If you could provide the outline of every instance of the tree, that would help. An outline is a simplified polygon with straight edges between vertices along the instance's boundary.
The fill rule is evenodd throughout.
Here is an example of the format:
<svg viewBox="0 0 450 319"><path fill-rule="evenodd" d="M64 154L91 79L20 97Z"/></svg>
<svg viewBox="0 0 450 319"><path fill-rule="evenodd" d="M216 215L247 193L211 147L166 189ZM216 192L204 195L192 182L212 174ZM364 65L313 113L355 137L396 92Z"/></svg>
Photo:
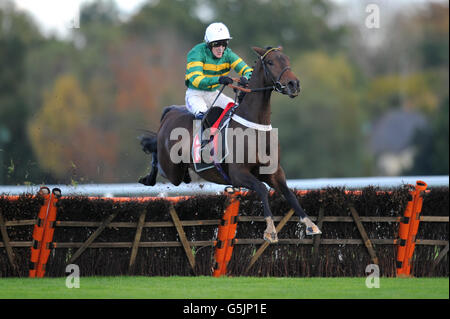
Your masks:
<svg viewBox="0 0 450 319"><path fill-rule="evenodd" d="M448 171L448 135L448 114L448 57L449 47L448 43L449 10L448 3L428 2L420 6L416 6L414 10L397 10L386 16L381 28L374 30L366 30L358 37L358 32L354 32L348 53L354 63L358 66L365 78L366 85L362 89L362 103L367 111L367 123L375 122L386 113L401 108L421 113L427 121L426 129L422 129L411 141L408 149L416 151L413 161L413 167L398 174L434 174ZM379 41L377 45L373 45L372 41L376 35ZM363 36L372 33L373 37ZM393 154L400 158L402 154Z"/></svg>
<svg viewBox="0 0 450 319"><path fill-rule="evenodd" d="M392 12L394 19L386 28L385 39L376 50L368 46L362 49L361 38L349 37L350 22L346 21L338 25L332 21L335 12L333 4L326 0L248 0L244 1L180 0L150 1L126 22L121 19L119 11L113 0L98 0L82 6L80 17L80 29L73 29L70 39L44 38L27 15L16 11L10 3L0 8L0 183L93 181L114 182L135 181L148 167L147 158L141 151L136 137L140 128L157 129L162 109L168 105L184 103L184 76L187 52L196 44L202 41L206 25L213 21L222 21L228 25L232 35L231 48L250 64L251 46L283 46L291 61L291 66L300 79L303 90L298 98L291 100L277 94L273 96L273 125L279 129L284 164L290 178L370 175L374 173L373 162L364 144L371 122L386 111L402 106L419 110L430 119L429 131L425 132L417 144L418 148L429 147L429 159L436 158L426 167L438 168L448 148L448 123L443 120L446 105L448 110L448 3L430 3L415 11Z"/></svg>
<svg viewBox="0 0 450 319"><path fill-rule="evenodd" d="M233 37L232 46L249 52L251 46L276 46L281 45L286 48L293 54L320 49L330 52L335 51L340 47L341 40L346 33L345 27L341 26L332 27L327 22L332 12L333 7L329 2L321 0L310 0L306 1L294 0L287 1L283 0L276 0L268 1L258 0L236 1L213 1L209 0L204 2L212 9L214 20L223 22L229 26Z"/></svg>
<svg viewBox="0 0 450 319"><path fill-rule="evenodd" d="M186 0L182 1L174 0L167 0L163 1L151 1L146 5L124 26L127 34L147 39L151 42L162 31L174 31L179 34L181 38L193 44L203 39L202 35L205 27L197 13L198 6L201 1L195 0Z"/></svg>
<svg viewBox="0 0 450 319"><path fill-rule="evenodd" d="M405 172L405 174L418 175L449 175L449 100L448 97L444 100L443 100L437 111L432 114L430 126L424 129L416 132L416 137L414 138L416 150L413 167Z"/></svg>
<svg viewBox="0 0 450 319"><path fill-rule="evenodd" d="M294 73L298 75L303 90L298 97L293 100L289 100L284 96L274 96L272 105L273 117L273 125L279 128L279 136L282 153L281 162L285 169L289 178L349 177L368 174L369 159L365 158L364 151L365 137L362 130L363 113L359 104L359 97L355 89L354 72L348 60L342 55L330 56L322 52L311 52L301 56L294 61Z"/></svg>
<svg viewBox="0 0 450 319"><path fill-rule="evenodd" d="M367 90L365 96L366 100L365 104L371 118L375 118L379 116L383 113L392 109L402 107L428 113L435 111L438 107L439 102L439 98L436 94L433 85L432 77L425 73L414 73L403 76L396 74L392 74L376 77L368 83Z"/></svg>
<svg viewBox="0 0 450 319"><path fill-rule="evenodd" d="M27 91L24 84L26 77L26 63L28 50L42 43L42 38L36 26L26 14L16 11L13 3L6 1L0 7L0 128L3 136L0 141L0 183L14 184L41 178L41 174L27 137L25 129L30 110L25 97Z"/></svg>
<svg viewBox="0 0 450 319"><path fill-rule="evenodd" d="M406 173L415 174L449 174L449 79L448 75L449 61L449 8L448 3L435 3L431 2L423 11L419 12L415 18L415 22L423 26L423 34L422 41L417 44L417 49L421 53L422 61L422 65L431 78L428 82L439 102L437 107L431 112L426 112L430 120L430 124L427 129L417 132L416 141L414 145L417 151L414 160L414 166Z"/></svg>
<svg viewBox="0 0 450 319"><path fill-rule="evenodd" d="M71 75L66 75L58 78L51 92L46 95L42 109L29 124L28 134L38 158L42 168L54 174L61 182L80 181L96 177L100 180L113 177L116 157L116 149L117 139L115 134L99 130L91 125L92 111L89 99L80 86L76 78Z"/></svg>

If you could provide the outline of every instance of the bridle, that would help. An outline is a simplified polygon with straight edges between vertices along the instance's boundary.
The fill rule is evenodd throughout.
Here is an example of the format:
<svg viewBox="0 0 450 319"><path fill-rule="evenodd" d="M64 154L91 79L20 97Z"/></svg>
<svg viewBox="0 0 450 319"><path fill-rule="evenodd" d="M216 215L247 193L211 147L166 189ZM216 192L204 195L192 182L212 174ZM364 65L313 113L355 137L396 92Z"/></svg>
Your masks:
<svg viewBox="0 0 450 319"><path fill-rule="evenodd" d="M241 91L247 93L258 92L263 91L274 90L282 94L286 94L283 90L287 87L280 82L281 78L286 71L292 69L288 66L284 67L276 79L273 74L267 66L265 60L264 60L268 53L281 50L281 48L271 48L265 52L264 55L260 56L261 63L263 67L264 73L265 78L272 81L273 85L259 88L246 88L239 86L237 86L230 84L227 86L232 87L236 94L235 102L237 99L237 91ZM226 85L224 85L221 89L218 95L222 92ZM239 79L232 79L238 83Z"/></svg>
<svg viewBox="0 0 450 319"><path fill-rule="evenodd" d="M269 52L282 50L279 48L270 48L260 57L261 61L264 71L264 75L266 79L271 79L273 85L271 86L259 88L244 88L237 86L229 84L228 86L234 89L236 94L235 99L235 105L231 109L231 110L228 114L228 119L224 122L223 127L232 119L242 125L246 127L251 128L255 130L268 132L272 130L271 124L266 125L253 122L249 121L242 117L235 114L236 108L240 105L236 103L238 96L238 90L248 93L261 91L274 90L280 93L284 94L283 90L287 87L285 85L281 84L280 79L287 70L291 70L289 66L284 67L277 78L276 78L266 64L265 60L264 60ZM222 168L220 164L215 161L214 160L214 164L216 168L222 176L227 182L231 183L229 178ZM220 90L218 95L212 104L213 105L222 91L225 87L225 84ZM205 117L203 120L207 119Z"/></svg>
<svg viewBox="0 0 450 319"><path fill-rule="evenodd" d="M266 78L270 78L273 84L273 86L262 88L265 90L272 89L280 93L284 93L283 91L286 87L286 85L284 85L280 82L281 78L286 71L292 69L288 66L284 67L278 76L275 81L275 77L271 71L267 66L265 60L264 60L268 53L275 51L279 51L281 49L279 48L271 48L265 52L260 58L264 71L265 76ZM252 91L257 90L262 90L260 89L252 89Z"/></svg>
<svg viewBox="0 0 450 319"><path fill-rule="evenodd" d="M211 106L213 106L216 101L226 86L230 87L234 90L235 94L235 100L234 98L235 105L232 110L229 114L229 118L234 116L234 120L235 120L248 127L256 128L257 130L268 131L272 129L271 125L263 125L255 123L250 122L234 114L235 110L240 105L236 102L238 98L238 90L247 93L258 92L263 91L274 90L282 94L286 94L283 90L287 87L280 82L281 78L286 71L292 69L288 66L284 67L276 79L273 74L269 68L268 68L264 59L271 52L276 51L280 51L282 48L269 48L260 58L264 71L264 75L266 79L270 79L274 85L265 87L257 88L246 88L230 84L222 86ZM202 123L207 120L205 116L202 121ZM234 81L238 81L238 79L234 79Z"/></svg>

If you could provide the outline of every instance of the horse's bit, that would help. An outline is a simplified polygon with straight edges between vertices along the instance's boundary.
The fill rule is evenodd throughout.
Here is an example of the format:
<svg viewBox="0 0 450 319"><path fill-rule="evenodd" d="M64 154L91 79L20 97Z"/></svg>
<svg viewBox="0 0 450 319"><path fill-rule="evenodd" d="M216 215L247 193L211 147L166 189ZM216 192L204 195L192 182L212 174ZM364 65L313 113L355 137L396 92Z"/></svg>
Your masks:
<svg viewBox="0 0 450 319"><path fill-rule="evenodd" d="M260 57L261 62L264 70L265 77L271 79L273 84L272 86L257 88L249 89L248 93L249 92L257 92L269 90L274 90L280 93L284 94L283 90L287 87L280 82L281 78L286 71L291 69L290 66L286 66L280 73L276 80L274 75L266 65L264 61L264 59L269 52L281 50L279 49L281 48L270 48L270 49L266 51L264 55Z"/></svg>
<svg viewBox="0 0 450 319"><path fill-rule="evenodd" d="M278 48L270 48L270 49L266 51L264 55L260 57L261 61L264 71L266 77L270 77L274 85L272 87L262 88L265 89L273 89L279 93L283 93L283 91L286 87L286 85L284 85L280 82L281 78L286 71L292 69L288 66L284 67L275 81L275 77L268 67L267 67L265 62L264 61L264 60L268 53L273 52L271 51L276 51L281 50ZM262 90L260 89L255 89L255 91L258 90Z"/></svg>

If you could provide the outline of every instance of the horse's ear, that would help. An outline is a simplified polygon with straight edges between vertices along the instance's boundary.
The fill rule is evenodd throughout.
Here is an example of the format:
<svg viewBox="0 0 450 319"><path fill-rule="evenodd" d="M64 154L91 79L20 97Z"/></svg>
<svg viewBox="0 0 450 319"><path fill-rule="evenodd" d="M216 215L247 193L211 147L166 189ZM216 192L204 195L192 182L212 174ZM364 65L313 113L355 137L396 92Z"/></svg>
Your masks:
<svg viewBox="0 0 450 319"><path fill-rule="evenodd" d="M258 47L252 47L252 48L259 56L263 56L265 54L266 50Z"/></svg>

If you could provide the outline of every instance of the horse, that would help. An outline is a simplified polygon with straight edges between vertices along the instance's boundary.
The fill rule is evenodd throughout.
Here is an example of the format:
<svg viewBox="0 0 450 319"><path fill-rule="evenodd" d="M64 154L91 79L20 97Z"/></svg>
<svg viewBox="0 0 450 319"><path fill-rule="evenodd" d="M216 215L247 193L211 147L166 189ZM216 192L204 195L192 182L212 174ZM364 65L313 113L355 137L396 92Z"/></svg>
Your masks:
<svg viewBox="0 0 450 319"><path fill-rule="evenodd" d="M273 90L294 99L300 92L300 82L291 69L289 59L282 51L282 47L272 48L251 47L258 57L253 68L253 73L248 83L247 89L240 88L240 90L247 92L237 107L228 128L245 130L247 125L258 130L258 136L265 137L266 149L270 148L271 118L271 106L270 101ZM268 200L269 191L264 182L284 196L302 223L306 225L306 235L321 235L320 229L312 222L299 203L296 197L287 185L285 173L279 162L280 148L276 144L276 166L272 173L261 173L261 168L267 167L267 163L263 163L259 156L254 161L249 161L249 152L258 152L258 144L250 148L246 143L244 161L239 163L233 162L221 163L220 169L209 169L196 173L205 180L218 184L231 185L235 188L245 188L256 192L263 205L264 216L267 226L262 237L269 243L279 242ZM190 133L190 139L182 141L169 139L172 130L182 127L193 133L194 116L183 106L169 106L164 109L161 117L159 131L141 138L141 142L144 152L152 155L152 170L150 174L140 179L139 182L152 187L156 182L158 171L174 185L178 186L183 182L187 183L191 181L188 168L194 169L192 161L182 161L174 164L170 157L170 150L177 143L186 143L186 148L191 149L194 135ZM235 120L235 116L245 119L245 122ZM240 87L228 85L235 89Z"/></svg>

